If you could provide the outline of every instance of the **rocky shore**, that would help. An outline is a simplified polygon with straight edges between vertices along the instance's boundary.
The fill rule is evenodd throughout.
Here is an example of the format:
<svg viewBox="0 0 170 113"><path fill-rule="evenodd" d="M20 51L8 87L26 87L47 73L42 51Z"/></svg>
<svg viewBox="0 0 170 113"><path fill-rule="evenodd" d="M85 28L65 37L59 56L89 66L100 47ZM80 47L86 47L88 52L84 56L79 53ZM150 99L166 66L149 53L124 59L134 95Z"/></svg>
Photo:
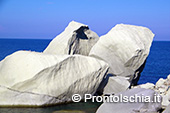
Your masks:
<svg viewBox="0 0 170 113"><path fill-rule="evenodd" d="M162 108L165 109L170 103L170 75L168 75L166 79L161 78L155 83L157 84L148 83L139 85L134 87L135 88L140 88L151 89L158 93L162 96Z"/></svg>
<svg viewBox="0 0 170 113"><path fill-rule="evenodd" d="M105 110L108 113L113 113L113 111L116 113L161 113L161 112L165 113L169 113L170 111L170 75L169 76L168 74L167 79L160 78L157 82L156 84L148 83L135 86L132 86L131 89L127 89L127 90L122 92L116 93L113 95L118 95L122 94L128 96L128 97L133 96L136 94L139 96L149 96L151 100L149 101L151 102L138 102L130 103L132 102L121 103L123 102L115 103L104 103L98 108L97 113L104 113ZM155 95L159 95L160 97L160 102L154 102L155 96Z"/></svg>
<svg viewBox="0 0 170 113"><path fill-rule="evenodd" d="M159 96L161 101L157 102L138 102L133 103L129 102L125 103L121 102L115 103L104 103L98 108L97 113L156 113L158 112L169 113L170 101L170 75L165 79L161 79L155 84L150 83L137 85L138 80L140 79L140 75L144 68L147 61L147 59L154 36L151 30L145 27L132 25L118 24L114 27L106 34L100 37L86 25L73 21L68 24L68 25L63 32L54 38L43 52L24 51L20 50L8 56L0 62L0 106L17 106L36 107L53 105L58 104L64 104L72 101L72 95L79 94L83 100L85 94L98 95L111 95L115 96L121 94L128 97L135 95L140 96L148 96L153 101L155 94Z"/></svg>

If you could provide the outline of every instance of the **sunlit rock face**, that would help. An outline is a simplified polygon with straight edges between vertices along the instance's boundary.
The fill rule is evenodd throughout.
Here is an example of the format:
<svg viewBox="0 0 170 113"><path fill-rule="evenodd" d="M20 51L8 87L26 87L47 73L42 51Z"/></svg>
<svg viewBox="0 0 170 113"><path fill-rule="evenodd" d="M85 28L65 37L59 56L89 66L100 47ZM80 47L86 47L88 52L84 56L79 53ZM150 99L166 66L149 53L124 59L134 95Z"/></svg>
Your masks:
<svg viewBox="0 0 170 113"><path fill-rule="evenodd" d="M153 40L154 34L148 28L139 26L130 25L122 24L118 24L110 30L107 34L100 37L98 41L92 48L89 55L99 59L101 59L108 63L110 67L109 72L109 74L114 74L112 75L120 76L129 77L129 81L130 81L132 85L136 85L142 71L144 67L146 59L149 53L151 44Z"/></svg>
<svg viewBox="0 0 170 113"><path fill-rule="evenodd" d="M26 51L19 51L10 55L0 62L0 105L33 105L37 106L54 104L59 103L67 102L71 101L72 94L79 94L83 97L85 93L93 95L96 91L100 83L107 72L109 67L106 63L100 60L91 57L79 55L53 55L34 52ZM28 101L28 99L32 99Z"/></svg>
<svg viewBox="0 0 170 113"><path fill-rule="evenodd" d="M52 40L48 46L44 51L44 53L53 54L67 54L71 55L76 54L86 55L86 57L89 53L94 44L98 41L99 36L94 32L90 30L88 26L74 21L73 21L69 23L69 24L62 33L57 36Z"/></svg>

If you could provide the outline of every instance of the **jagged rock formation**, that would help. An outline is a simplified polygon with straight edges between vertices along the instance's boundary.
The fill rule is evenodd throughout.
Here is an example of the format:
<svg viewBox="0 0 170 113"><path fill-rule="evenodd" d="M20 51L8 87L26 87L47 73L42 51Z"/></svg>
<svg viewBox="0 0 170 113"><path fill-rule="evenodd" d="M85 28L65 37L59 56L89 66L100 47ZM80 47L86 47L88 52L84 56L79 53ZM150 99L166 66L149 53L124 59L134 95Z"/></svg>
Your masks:
<svg viewBox="0 0 170 113"><path fill-rule="evenodd" d="M151 83L142 84L135 87L133 88L142 88L151 89L159 93L162 97L162 104L163 108L167 107L170 103L170 74L169 76L168 74L167 79L160 78L156 83L155 85Z"/></svg>
<svg viewBox="0 0 170 113"><path fill-rule="evenodd" d="M44 51L44 53L53 54L66 54L70 55L77 54L86 55L86 57L89 53L94 44L97 42L99 37L98 36L95 32L91 31L88 26L74 21L73 21L69 23L69 24L63 32L52 40L48 46Z"/></svg>

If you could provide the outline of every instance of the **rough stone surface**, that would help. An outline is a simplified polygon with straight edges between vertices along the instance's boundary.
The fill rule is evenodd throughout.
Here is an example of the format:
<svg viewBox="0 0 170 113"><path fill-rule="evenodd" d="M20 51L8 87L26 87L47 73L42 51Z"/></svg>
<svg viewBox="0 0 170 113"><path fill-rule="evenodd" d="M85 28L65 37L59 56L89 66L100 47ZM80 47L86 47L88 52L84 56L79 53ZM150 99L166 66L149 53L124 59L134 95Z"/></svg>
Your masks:
<svg viewBox="0 0 170 113"><path fill-rule="evenodd" d="M30 79L43 70L53 66L56 64L57 64L63 60L68 58L70 56L64 55L66 56L62 55L61 57L61 55L56 57L52 55L48 55L34 52L22 51L18 51L6 57L5 59L0 62L0 85L1 85L5 86L10 87L16 84L17 83L22 82L26 80Z"/></svg>
<svg viewBox="0 0 170 113"><path fill-rule="evenodd" d="M162 105L163 107L167 107L170 103L170 77L169 79L170 74L167 78L167 79L160 78L157 82L155 86L155 91L157 91L163 98Z"/></svg>
<svg viewBox="0 0 170 113"><path fill-rule="evenodd" d="M110 30L107 34L100 37L99 40L92 48L89 55L103 60L107 62L110 66L109 73L115 75L120 76L129 77L129 81L136 85L141 73L143 69L148 55L150 50L150 48L154 35L148 28L137 26L132 25L118 24Z"/></svg>
<svg viewBox="0 0 170 113"><path fill-rule="evenodd" d="M105 79L103 80L98 89L98 93L101 94L105 94L103 95L107 94L106 95L118 93L124 91L128 89L130 85L129 81L124 77L116 76L111 76L107 75Z"/></svg>
<svg viewBox="0 0 170 113"><path fill-rule="evenodd" d="M170 113L170 103L163 112L164 113Z"/></svg>
<svg viewBox="0 0 170 113"><path fill-rule="evenodd" d="M112 102L110 103L106 102L102 104L98 109L96 113L114 113L112 112L117 113L154 113L158 111L161 107L161 102L154 103L150 102L142 103L144 102L137 102L133 103L129 102L125 103L121 102L117 103ZM148 89L138 88L133 88L135 89L128 90L124 92L116 94L117 97L118 95L122 94L122 96L129 96L127 97L134 96L136 93L139 96L143 95L144 96L149 96L152 102L154 96L156 92L152 90Z"/></svg>
<svg viewBox="0 0 170 113"><path fill-rule="evenodd" d="M44 53L55 54L67 54L71 55L76 54L88 55L90 51L93 46L98 40L99 36L94 32L89 29L88 26L74 21L73 21L69 23L69 24L64 31L53 39L48 46L44 51Z"/></svg>
<svg viewBox="0 0 170 113"><path fill-rule="evenodd" d="M141 88L152 89L158 93L162 96L162 107L165 108L170 104L170 74L167 78L167 79L160 78L156 83L155 85L151 83L148 83L136 86L133 88Z"/></svg>
<svg viewBox="0 0 170 113"><path fill-rule="evenodd" d="M133 87L136 88L141 88L150 89L154 89L155 85L152 83L145 83L147 84L143 84Z"/></svg>
<svg viewBox="0 0 170 113"><path fill-rule="evenodd" d="M4 60L0 62L0 86L1 84L0 93L0 105L46 105L59 103L71 101L72 94L79 94L83 97L85 93L90 94L94 94L100 83L107 72L109 66L104 62L100 60L90 57L78 55L52 55L34 52L24 51L19 51L4 59ZM30 101L26 102L29 99L30 97Z"/></svg>
<svg viewBox="0 0 170 113"><path fill-rule="evenodd" d="M156 83L156 87L165 87L164 82L165 84L166 80L162 78L160 78Z"/></svg>
<svg viewBox="0 0 170 113"><path fill-rule="evenodd" d="M37 94L28 92L22 92L15 90L2 86L0 86L0 106L5 106L3 107L12 106L21 106L19 107L24 106L22 107L27 106L42 106L58 103L62 102L62 100L58 100L57 98L50 96L41 94Z"/></svg>

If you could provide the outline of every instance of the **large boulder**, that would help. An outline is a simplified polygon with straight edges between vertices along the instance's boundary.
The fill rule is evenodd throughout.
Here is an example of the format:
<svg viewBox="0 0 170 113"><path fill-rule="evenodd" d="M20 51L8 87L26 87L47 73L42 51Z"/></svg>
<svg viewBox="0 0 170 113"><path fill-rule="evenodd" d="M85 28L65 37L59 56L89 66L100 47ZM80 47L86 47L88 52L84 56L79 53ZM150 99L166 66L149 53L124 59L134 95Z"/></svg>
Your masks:
<svg viewBox="0 0 170 113"><path fill-rule="evenodd" d="M69 23L69 24L62 33L57 36L52 40L48 46L44 51L44 53L55 54L70 54L68 55L79 54L86 55L86 57L89 53L94 44L98 41L99 36L94 32L90 30L88 26L74 21L73 21Z"/></svg>
<svg viewBox="0 0 170 113"><path fill-rule="evenodd" d="M134 89L127 90L127 91L116 94L115 96L117 96L115 99L117 99L116 102L113 101L114 99L114 96L112 102L106 102L101 105L98 109L96 113L157 113L158 110L161 109L161 96L154 91L149 89L138 88L134 88ZM153 102L155 101L154 98L155 95L159 95L160 97L158 101L159 102ZM127 96L129 98L128 101L124 101L124 96ZM143 99L144 101L142 102L142 98L145 98L146 96L150 98L150 101L150 102L148 101L149 99ZM117 98L118 96L120 101L121 100L123 101L121 102L117 102L118 99ZM136 98L131 99L132 96ZM141 99L138 98L141 97ZM136 102L131 102L134 101ZM123 96L120 96L121 95ZM136 97L135 96L136 94Z"/></svg>
<svg viewBox="0 0 170 113"><path fill-rule="evenodd" d="M100 60L90 57L78 55L53 55L34 52L24 51L18 51L7 57L2 61L0 63L0 87L1 85L0 92L0 105L40 105L44 105L53 104L71 101L72 94L79 94L83 97L86 93L90 94L94 94L103 78L108 70L108 65L104 62ZM35 101L24 102L30 97L32 101L36 97ZM39 102L36 102L37 98Z"/></svg>
<svg viewBox="0 0 170 113"><path fill-rule="evenodd" d="M89 55L105 61L109 64L110 68L108 73L119 76L129 77L129 81L133 84L136 85L141 73L143 69L148 55L150 50L150 48L154 35L148 28L144 27L136 26L132 25L118 24L110 30L107 34L100 37L98 41L92 48L89 54Z"/></svg>

